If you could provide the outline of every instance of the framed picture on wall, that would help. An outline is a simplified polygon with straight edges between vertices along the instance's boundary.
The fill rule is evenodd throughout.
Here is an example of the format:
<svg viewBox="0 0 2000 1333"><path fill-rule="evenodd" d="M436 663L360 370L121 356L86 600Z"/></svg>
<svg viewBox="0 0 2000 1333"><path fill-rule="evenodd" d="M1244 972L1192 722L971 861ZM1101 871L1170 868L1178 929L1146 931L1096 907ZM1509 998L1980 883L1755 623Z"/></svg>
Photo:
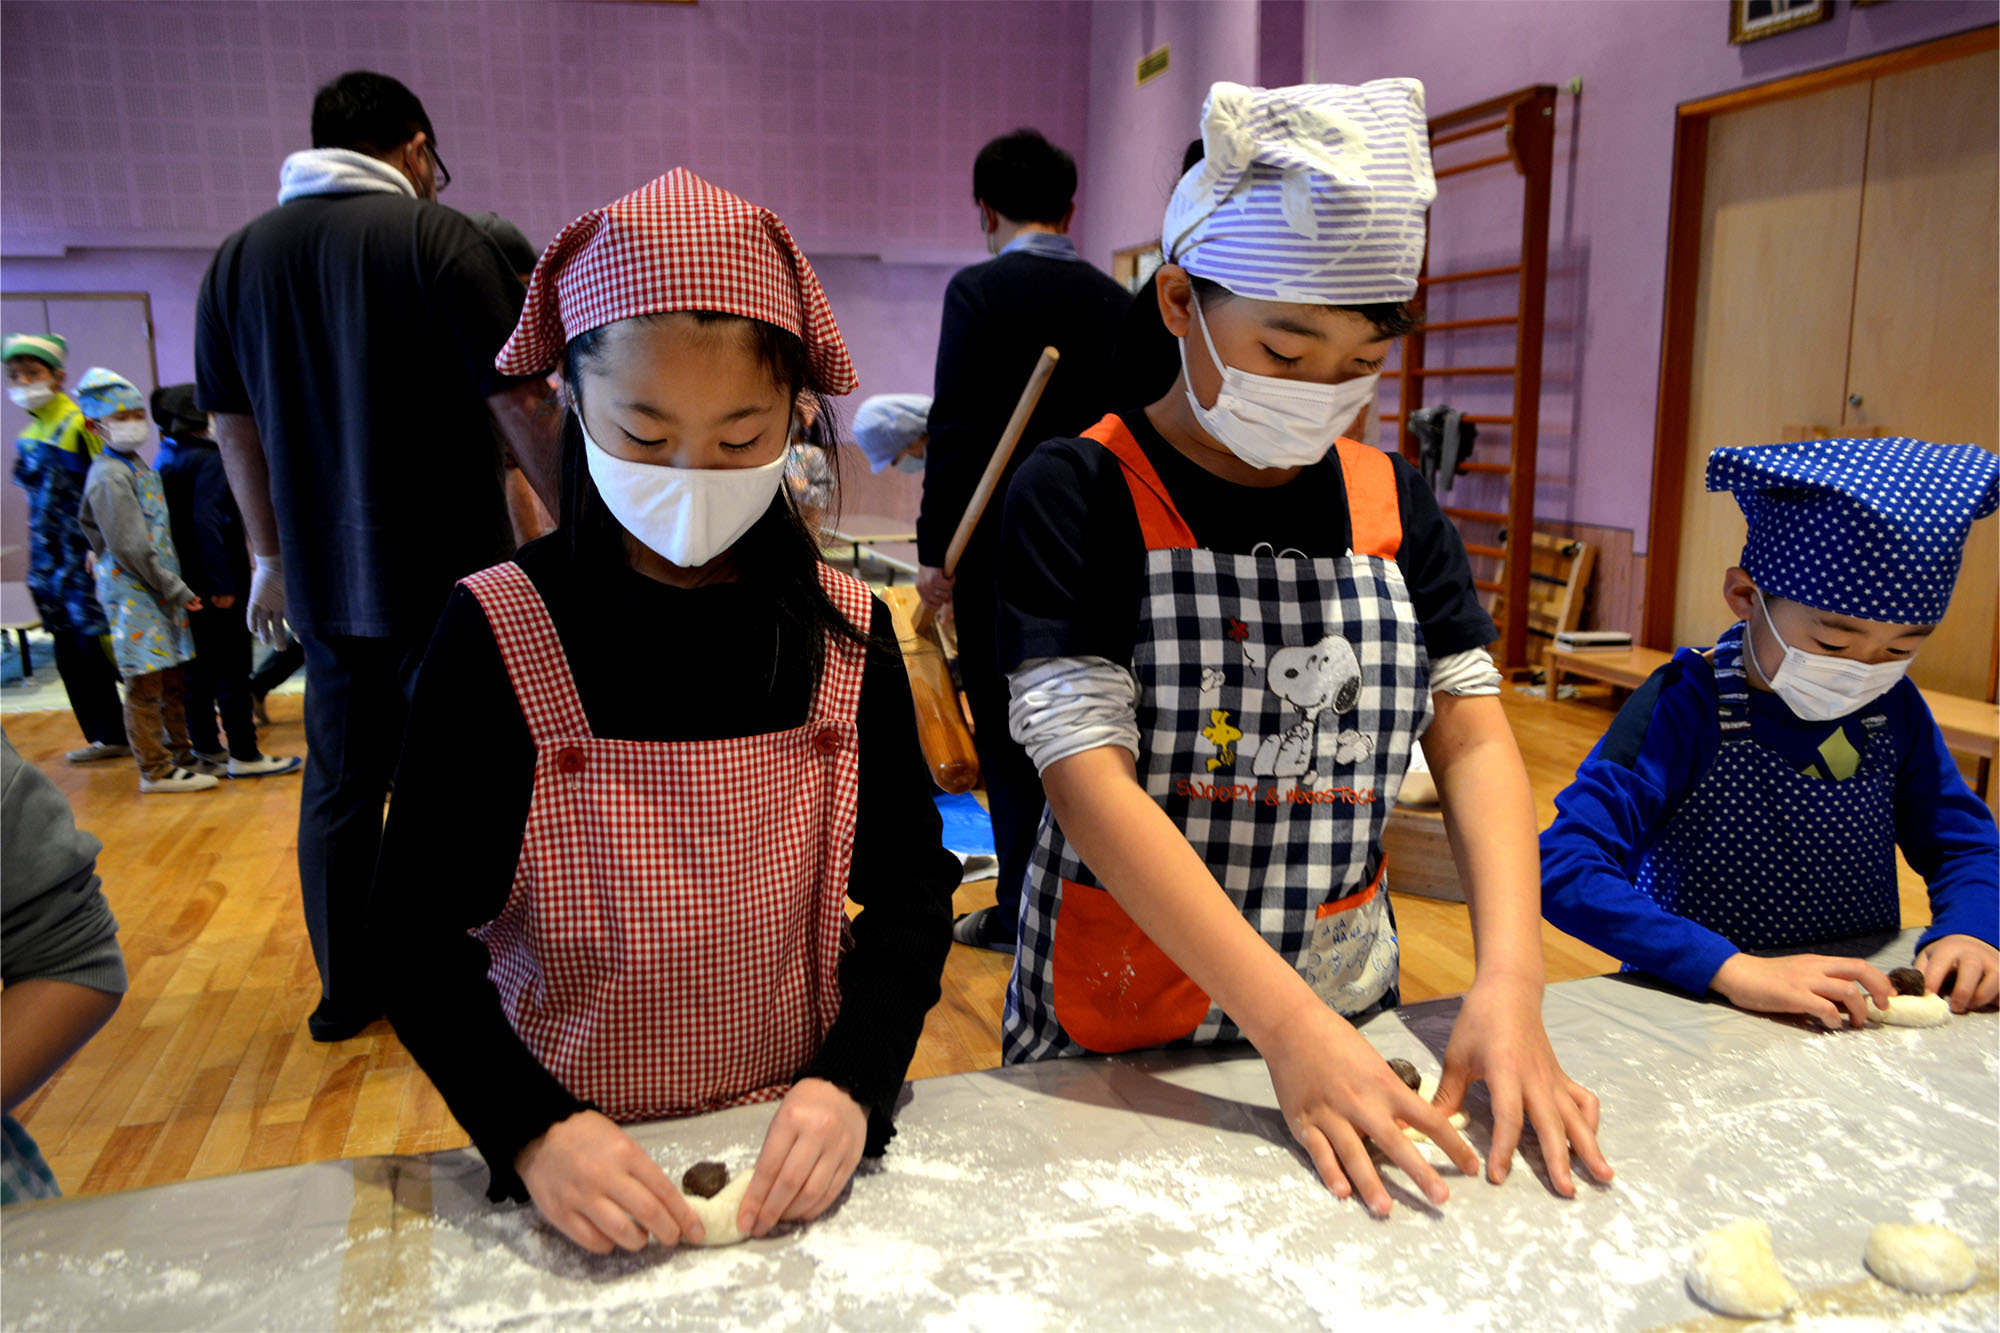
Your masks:
<svg viewBox="0 0 2000 1333"><path fill-rule="evenodd" d="M1831 17L1833 0L1729 0L1729 40L1731 44L1740 44L1824 21Z"/></svg>

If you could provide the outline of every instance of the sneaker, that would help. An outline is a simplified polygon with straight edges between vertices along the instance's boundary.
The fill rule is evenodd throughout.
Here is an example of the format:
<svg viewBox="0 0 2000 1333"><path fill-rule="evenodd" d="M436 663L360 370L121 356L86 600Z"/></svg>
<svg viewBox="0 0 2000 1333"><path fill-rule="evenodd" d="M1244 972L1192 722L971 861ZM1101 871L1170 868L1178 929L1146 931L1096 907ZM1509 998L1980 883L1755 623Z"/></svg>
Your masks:
<svg viewBox="0 0 2000 1333"><path fill-rule="evenodd" d="M299 770L303 765L300 757L261 756L251 760L228 758L226 768L227 776L233 779L262 777L286 774Z"/></svg>
<svg viewBox="0 0 2000 1333"><path fill-rule="evenodd" d="M66 756L67 762L74 764L82 764L131 757L132 751L129 745L110 745L94 742L81 748L69 751Z"/></svg>
<svg viewBox="0 0 2000 1333"><path fill-rule="evenodd" d="M1016 950L1016 934L997 907L988 907L955 918L952 929L952 939L957 943L1001 953L1013 954Z"/></svg>
<svg viewBox="0 0 2000 1333"><path fill-rule="evenodd" d="M213 789L219 785L217 778L211 775L194 773L184 768L176 767L168 774L160 778L141 777L140 787L141 793L173 793L192 792Z"/></svg>
<svg viewBox="0 0 2000 1333"><path fill-rule="evenodd" d="M229 762L229 757L226 751L211 754L193 750L190 755L180 757L177 761L180 767L197 774L218 777L225 775Z"/></svg>

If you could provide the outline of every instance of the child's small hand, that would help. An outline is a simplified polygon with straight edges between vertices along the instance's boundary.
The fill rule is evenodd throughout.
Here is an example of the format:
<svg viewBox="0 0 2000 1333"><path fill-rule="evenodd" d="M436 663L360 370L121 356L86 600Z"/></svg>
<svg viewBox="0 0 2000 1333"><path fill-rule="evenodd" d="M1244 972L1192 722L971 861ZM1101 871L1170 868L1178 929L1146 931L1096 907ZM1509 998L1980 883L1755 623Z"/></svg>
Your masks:
<svg viewBox="0 0 2000 1333"><path fill-rule="evenodd" d="M1573 1152L1597 1181L1609 1183L1615 1173L1596 1143L1600 1106L1595 1095L1569 1078L1559 1065L1541 1019L1542 984L1506 976L1480 977L1467 995L1448 1042L1437 1098L1438 1110L1447 1115L1459 1108L1470 1083L1476 1078L1486 1082L1494 1121L1486 1174L1496 1186L1507 1178L1524 1126L1533 1126L1555 1191L1566 1198L1576 1193L1570 1158Z"/></svg>
<svg viewBox="0 0 2000 1333"><path fill-rule="evenodd" d="M1378 1052L1347 1022L1315 1000L1300 1007L1276 1039L1261 1047L1288 1129L1310 1157L1321 1178L1338 1198L1358 1193L1373 1216L1386 1217L1393 1204L1367 1148L1369 1140L1413 1181L1434 1204L1448 1201L1449 1188L1402 1129L1405 1124L1421 1129L1468 1177L1479 1173L1478 1156L1448 1121L1448 1112L1426 1101L1402 1083Z"/></svg>
<svg viewBox="0 0 2000 1333"><path fill-rule="evenodd" d="M600 1255L619 1247L635 1251L646 1246L649 1236L668 1246L676 1245L683 1236L700 1240L703 1229L683 1197L642 1147L612 1120L596 1111L584 1110L556 1123L518 1152L514 1165L541 1215L577 1244Z"/></svg>
<svg viewBox="0 0 2000 1333"><path fill-rule="evenodd" d="M738 1228L758 1236L766 1235L779 1221L817 1218L847 1184L859 1162L866 1142L867 1114L851 1095L828 1081L809 1078L796 1083L782 1101L768 1131L738 1214Z"/></svg>
<svg viewBox="0 0 2000 1333"><path fill-rule="evenodd" d="M1711 981L1711 987L1739 1008L1755 1012L1807 1015L1830 1028L1841 1027L1843 1014L1852 1028L1858 1029L1866 1025L1866 1004L1857 983L1878 1008L1886 1008L1893 990L1885 974L1862 959L1805 954L1765 958L1739 953L1727 959Z"/></svg>
<svg viewBox="0 0 2000 1333"><path fill-rule="evenodd" d="M190 613L200 612L204 609L204 605L202 601L199 597L192 597L185 604L183 609Z"/></svg>
<svg viewBox="0 0 2000 1333"><path fill-rule="evenodd" d="M1927 991L1942 994L1943 983L1956 973L1956 981L1948 998L1953 1011L1959 1013L1994 1006L2000 999L2000 951L1976 937L1955 934L1937 938L1916 957L1915 964L1923 972Z"/></svg>

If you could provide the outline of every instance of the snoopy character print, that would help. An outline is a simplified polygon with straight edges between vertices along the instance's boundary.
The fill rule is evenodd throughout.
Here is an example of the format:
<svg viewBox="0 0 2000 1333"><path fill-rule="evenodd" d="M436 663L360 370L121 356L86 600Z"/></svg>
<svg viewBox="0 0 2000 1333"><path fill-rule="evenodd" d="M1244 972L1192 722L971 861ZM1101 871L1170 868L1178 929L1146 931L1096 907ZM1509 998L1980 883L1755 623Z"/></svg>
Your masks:
<svg viewBox="0 0 2000 1333"><path fill-rule="evenodd" d="M1258 648L1245 642L1242 656L1252 669L1264 671L1267 690L1299 713L1299 720L1282 732L1267 735L1256 747L1250 773L1261 778L1296 778L1304 788L1317 785L1317 732L1323 720L1355 712L1362 684L1359 661L1352 647L1338 633L1328 633L1313 645L1280 647L1269 652L1267 664ZM1349 728L1335 735L1334 765L1343 766L1364 760L1375 751L1374 737ZM1217 687L1224 677L1216 673Z"/></svg>
<svg viewBox="0 0 2000 1333"><path fill-rule="evenodd" d="M1145 586L1132 667L1139 691L1140 783L1183 832L1237 909L1337 1012L1352 1017L1393 998L1399 956L1379 840L1414 744L1430 721L1429 670L1414 608L1395 560L1402 532L1393 466L1382 452L1344 439L1337 447L1352 520L1352 548L1340 557L1311 557L1262 545L1249 555L1200 548L1141 448L1115 415L1084 433L1115 454L1130 489L1146 546ZM1045 811L1024 898L1021 943L1002 1021L1007 1060L1237 1039L1237 1028L1117 906Z"/></svg>

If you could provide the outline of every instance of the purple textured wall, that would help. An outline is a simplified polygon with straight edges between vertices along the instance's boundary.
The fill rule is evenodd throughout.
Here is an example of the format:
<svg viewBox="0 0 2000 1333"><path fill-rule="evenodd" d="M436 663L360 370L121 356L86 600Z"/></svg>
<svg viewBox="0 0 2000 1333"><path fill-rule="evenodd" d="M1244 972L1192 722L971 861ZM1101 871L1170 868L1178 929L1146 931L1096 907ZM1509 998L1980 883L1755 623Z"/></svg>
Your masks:
<svg viewBox="0 0 2000 1333"><path fill-rule="evenodd" d="M1728 46L1724 5L1690 0L1434 0L1346 0L1308 6L1307 79L1345 82L1405 74L1424 80L1433 113L1471 104L1525 85L1583 79L1581 98L1562 96L1558 108L1538 514L1634 531L1637 550L1645 550L1662 310L1676 104L1970 29L2000 19L1993 0L1903 0L1868 8L1837 4L1831 21L1738 47ZM1488 256L1512 253L1518 230L1518 188L1507 190L1477 175L1445 182L1443 199L1433 215L1433 268L1476 268ZM1433 305L1434 318L1475 313L1468 293ZM1488 359L1495 346L1467 345L1449 354L1462 365ZM1453 404L1483 409L1463 380L1447 389Z"/></svg>
<svg viewBox="0 0 2000 1333"><path fill-rule="evenodd" d="M4 6L0 25L0 287L15 291L145 291L152 296L159 367L166 383L191 378L194 293L215 243L275 202L278 167L287 152L308 146L312 89L346 68L375 68L404 80L424 99L455 181L443 200L466 211L497 210L542 245L573 217L680 163L779 212L820 267L867 392L929 389L942 288L954 266L984 257L969 189L976 149L992 135L1030 123L1084 157L1090 12L1083 0L979 0L939 5L866 0L706 0L695 6L436 0L416 4L174 3Z"/></svg>
<svg viewBox="0 0 2000 1333"><path fill-rule="evenodd" d="M370 67L400 78L424 99L456 182L445 201L468 211L496 209L543 243L569 220L680 163L780 213L809 252L936 257L977 249L977 231L968 236L970 160L985 138L1027 122L1081 151L1086 114L1089 8L1078 0L913 4L868 0L706 0L694 6L451 0L408 3L110 3L6 6L0 13L1 223L10 255L45 245L145 246L210 245L273 203L280 161L308 144L312 89L344 69Z"/></svg>
<svg viewBox="0 0 2000 1333"><path fill-rule="evenodd" d="M1222 79L1255 85L1259 66L1259 5L1252 0L1101 0L1091 9L1089 82L1090 92L1088 153L1077 153L1085 176L1077 223L1080 249L1089 260L1107 269L1113 251L1158 240L1164 207L1176 181L1184 148L1199 133L1200 109L1211 83ZM1169 69L1143 87L1135 86L1135 61L1164 43L1170 47Z"/></svg>

